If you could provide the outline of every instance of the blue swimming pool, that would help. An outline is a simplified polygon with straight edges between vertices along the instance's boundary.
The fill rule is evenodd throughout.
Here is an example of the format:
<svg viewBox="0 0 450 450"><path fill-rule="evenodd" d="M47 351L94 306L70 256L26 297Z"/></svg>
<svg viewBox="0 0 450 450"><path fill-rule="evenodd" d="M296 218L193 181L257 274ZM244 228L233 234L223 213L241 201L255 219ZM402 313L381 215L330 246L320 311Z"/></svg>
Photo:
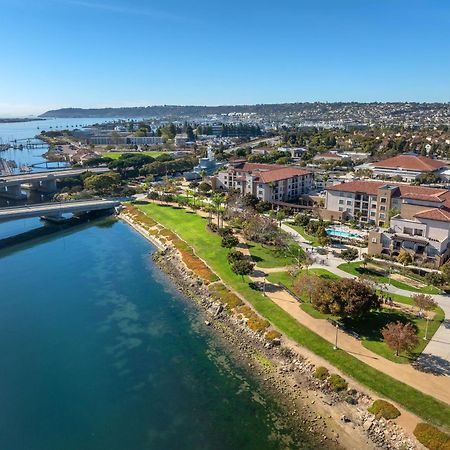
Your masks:
<svg viewBox="0 0 450 450"><path fill-rule="evenodd" d="M326 231L329 236L341 237L346 238L354 239L355 238L360 238L360 236L354 233L349 232L340 230L331 229L327 229Z"/></svg>

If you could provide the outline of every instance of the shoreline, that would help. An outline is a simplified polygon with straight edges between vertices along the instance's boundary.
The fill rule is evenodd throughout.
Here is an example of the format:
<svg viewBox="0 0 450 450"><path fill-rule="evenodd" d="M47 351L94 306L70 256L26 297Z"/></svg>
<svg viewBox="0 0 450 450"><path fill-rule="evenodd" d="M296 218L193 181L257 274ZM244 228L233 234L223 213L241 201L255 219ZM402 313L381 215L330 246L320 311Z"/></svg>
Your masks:
<svg viewBox="0 0 450 450"><path fill-rule="evenodd" d="M259 334L250 330L242 320L228 312L225 305L212 297L205 283L186 266L178 251L169 244L164 244L151 234L133 218L122 212L119 217L159 249L153 255L154 262L167 275L178 290L188 299L193 301L202 317L206 317L205 324L210 327L236 358L251 370L251 374L265 390L279 400L280 405L295 427L314 436L318 444L327 444L333 448L352 449L356 448L367 449L383 448L388 449L406 449L423 448L395 422L382 419L378 420L371 414L366 411L374 399L363 389L352 389L353 382L349 380L350 388L342 393L335 393L329 389L326 382L320 381L313 377L313 371L319 364L317 358L295 345L283 336L281 347L270 343ZM343 399L349 391L356 399L356 405L350 404ZM332 372L340 372L331 367ZM327 368L331 365L324 363Z"/></svg>

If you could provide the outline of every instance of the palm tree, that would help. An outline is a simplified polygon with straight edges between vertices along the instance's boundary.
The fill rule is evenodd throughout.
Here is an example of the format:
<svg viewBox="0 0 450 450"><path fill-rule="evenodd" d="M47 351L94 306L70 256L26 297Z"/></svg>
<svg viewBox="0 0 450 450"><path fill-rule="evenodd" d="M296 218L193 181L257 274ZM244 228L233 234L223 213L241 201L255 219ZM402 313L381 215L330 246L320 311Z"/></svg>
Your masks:
<svg viewBox="0 0 450 450"><path fill-rule="evenodd" d="M220 229L220 209L223 202L223 194L219 193L215 193L212 198L212 201L215 207L217 216L217 224Z"/></svg>

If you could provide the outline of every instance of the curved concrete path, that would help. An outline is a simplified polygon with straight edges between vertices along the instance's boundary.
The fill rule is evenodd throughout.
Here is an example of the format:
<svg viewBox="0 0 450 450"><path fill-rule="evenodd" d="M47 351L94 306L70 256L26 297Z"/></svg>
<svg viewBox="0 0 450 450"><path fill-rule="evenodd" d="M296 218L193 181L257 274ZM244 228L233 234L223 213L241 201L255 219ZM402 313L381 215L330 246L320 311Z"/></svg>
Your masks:
<svg viewBox="0 0 450 450"><path fill-rule="evenodd" d="M445 319L415 363L427 370L450 377L450 297L445 295L431 295L434 299L443 310L445 315ZM325 257L321 257L323 264L314 264L311 268L325 268L340 277L347 278L358 278L338 268L344 261L329 254ZM285 224L282 224L282 229L288 233L304 248L309 251L313 251L313 249L301 235L297 231ZM383 291L404 296L409 297L413 294L413 292L401 289L391 285L383 285Z"/></svg>

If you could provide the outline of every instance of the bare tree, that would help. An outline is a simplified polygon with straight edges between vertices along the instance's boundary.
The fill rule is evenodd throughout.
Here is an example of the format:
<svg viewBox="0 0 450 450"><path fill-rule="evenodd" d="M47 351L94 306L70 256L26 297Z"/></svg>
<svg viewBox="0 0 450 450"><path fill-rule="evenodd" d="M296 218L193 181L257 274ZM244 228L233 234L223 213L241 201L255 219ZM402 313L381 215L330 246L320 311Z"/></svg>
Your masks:
<svg viewBox="0 0 450 450"><path fill-rule="evenodd" d="M392 322L387 325L382 330L382 334L384 339L386 343L390 348L396 352L396 356L399 356L399 353L405 351L412 351L418 344L418 339L415 328L410 322L405 324L399 321L396 322Z"/></svg>
<svg viewBox="0 0 450 450"><path fill-rule="evenodd" d="M427 340L429 320L429 312L437 307L436 301L429 295L418 293L420 294L413 294L412 298L415 304L425 316L426 320L426 328L425 333L424 340Z"/></svg>

